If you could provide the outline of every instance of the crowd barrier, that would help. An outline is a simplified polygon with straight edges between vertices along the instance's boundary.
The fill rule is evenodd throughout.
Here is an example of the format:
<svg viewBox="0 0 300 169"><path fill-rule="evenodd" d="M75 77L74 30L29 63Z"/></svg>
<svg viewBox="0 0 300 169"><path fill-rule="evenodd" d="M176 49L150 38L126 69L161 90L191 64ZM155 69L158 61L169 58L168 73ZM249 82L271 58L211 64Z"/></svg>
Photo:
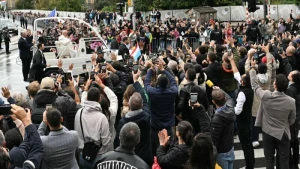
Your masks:
<svg viewBox="0 0 300 169"><path fill-rule="evenodd" d="M184 43L188 43L189 46L192 47L193 51L200 45L199 43L199 39L194 37L190 37L181 39L180 38L174 39L162 39L152 38L152 40L150 44L150 49L151 53L158 53L165 50L170 46L174 49L181 48L183 47Z"/></svg>

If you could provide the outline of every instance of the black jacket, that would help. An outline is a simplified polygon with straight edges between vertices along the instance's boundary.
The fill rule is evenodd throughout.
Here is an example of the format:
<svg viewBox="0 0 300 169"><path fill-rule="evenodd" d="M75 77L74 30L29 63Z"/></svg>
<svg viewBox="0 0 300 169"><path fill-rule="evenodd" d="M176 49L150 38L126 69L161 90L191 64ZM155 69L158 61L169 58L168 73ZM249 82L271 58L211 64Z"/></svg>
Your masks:
<svg viewBox="0 0 300 169"><path fill-rule="evenodd" d="M100 160L96 162L96 164L94 167L94 169L103 168L109 169L113 169L117 168L116 165L121 166L121 162L124 169L125 168L131 168L135 167L138 169L150 169L150 167L138 156L132 151L131 150L127 150L121 147L119 147L112 151L108 152L102 155L101 156ZM106 163L101 163L104 162ZM125 162L125 166L124 164Z"/></svg>
<svg viewBox="0 0 300 169"><path fill-rule="evenodd" d="M161 169L183 169L186 163L189 158L189 148L187 145L183 144L179 145L177 145L173 147L169 148L167 148L163 146L159 146L157 150L157 159Z"/></svg>
<svg viewBox="0 0 300 169"><path fill-rule="evenodd" d="M48 67L47 66L46 60L44 56L40 51L41 50L36 50L38 51L34 54L32 66L30 70L29 77L30 81L32 81L36 80L40 82L41 82L41 81L45 76L44 68ZM29 51L28 52L29 54Z"/></svg>
<svg viewBox="0 0 300 169"><path fill-rule="evenodd" d="M139 110L135 111L131 111L126 114L119 122L118 126L116 130L116 135L114 144L115 148L119 146L119 134L121 129L125 124L129 122L133 122L137 124L139 127L141 132L140 141L136 146L135 149L135 153L141 158L151 167L153 163L153 159L151 145L151 137L150 133L151 129L150 124L150 111L149 107L147 103L147 99L143 90L142 87L139 82L136 82L132 85L135 89L135 91L141 94L143 101L143 108Z"/></svg>
<svg viewBox="0 0 300 169"><path fill-rule="evenodd" d="M220 29L215 29L211 31L210 36L210 40L213 40L217 43L215 44L223 44L223 39L222 30Z"/></svg>
<svg viewBox="0 0 300 169"><path fill-rule="evenodd" d="M119 48L118 55L122 55L124 59L124 57L125 54L129 55L129 53L130 55L129 50L126 45L122 43L123 44L120 44Z"/></svg>
<svg viewBox="0 0 300 169"><path fill-rule="evenodd" d="M246 31L247 41L251 41L255 43L258 41L256 40L261 38L261 34L259 28L254 24L251 25L251 27L250 25Z"/></svg>
<svg viewBox="0 0 300 169"><path fill-rule="evenodd" d="M287 91L286 89L286 94L291 97L295 99L296 111L296 118L295 122L291 127L290 129L291 133L291 140L293 140L297 139L297 137L299 128L298 126L300 125L293 125L295 124L299 124L300 118L300 87L298 86L294 83L293 83L289 85Z"/></svg>
<svg viewBox="0 0 300 169"><path fill-rule="evenodd" d="M30 49L32 45L33 47L33 44L32 43L28 43L26 39L25 41L25 39L21 37L18 42L19 54L20 58L23 59L29 59L30 53Z"/></svg>
<svg viewBox="0 0 300 169"><path fill-rule="evenodd" d="M208 65L209 66L205 68L202 70L206 73L207 77L207 80L211 80L214 85L215 86L219 86L221 85L221 81L222 77L221 78L222 69L222 65L220 63L216 62L214 63L212 63ZM211 93L212 95L212 89L208 87L206 89L208 99L210 104L213 102L211 102L212 98Z"/></svg>
<svg viewBox="0 0 300 169"><path fill-rule="evenodd" d="M223 107L219 108L222 110L217 109L216 112L211 121L211 134L212 140L217 149L218 153L224 153L228 152L233 148L233 144L234 124L235 119L236 119L234 111L234 101L226 94L225 93L227 99L226 103Z"/></svg>
<svg viewBox="0 0 300 169"><path fill-rule="evenodd" d="M179 95L179 101L175 112L176 114L177 115L181 113L182 113L182 116L183 120L186 120L190 122L197 133L199 132L199 130L200 126L198 126L199 122L199 120L197 117L197 115L192 109L189 105L190 95L190 93L197 93L198 95L198 103L204 106L205 110L207 110L209 106L209 105L206 93L197 85L196 85L193 83L188 83L188 84L184 86L185 87L181 89Z"/></svg>
<svg viewBox="0 0 300 169"><path fill-rule="evenodd" d="M116 39L112 39L111 44L111 49L119 50L117 49L119 49L119 45L117 40Z"/></svg>
<svg viewBox="0 0 300 169"><path fill-rule="evenodd" d="M210 136L210 124L211 120L209 115L207 111L202 104L200 107L196 108L193 110L192 110L194 114L196 114L198 119L199 127L199 132L197 133L204 133L209 136ZM195 130L196 132L196 129Z"/></svg>
<svg viewBox="0 0 300 169"><path fill-rule="evenodd" d="M40 89L34 98L33 103L34 107L32 108L34 114L36 108L45 108L47 104L51 104L60 111L62 116L64 120L64 126L70 130L70 129L74 129L74 119L77 112L75 110L77 109L77 105L75 101L67 94L61 90L57 93L51 90L45 89Z"/></svg>

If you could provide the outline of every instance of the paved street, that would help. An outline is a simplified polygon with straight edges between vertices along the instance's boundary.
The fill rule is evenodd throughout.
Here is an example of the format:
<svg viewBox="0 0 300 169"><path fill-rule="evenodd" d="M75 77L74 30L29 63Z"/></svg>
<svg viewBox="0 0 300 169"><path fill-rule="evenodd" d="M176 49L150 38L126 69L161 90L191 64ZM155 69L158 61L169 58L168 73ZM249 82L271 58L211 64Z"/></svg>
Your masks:
<svg viewBox="0 0 300 169"><path fill-rule="evenodd" d="M19 55L18 53L19 51L17 50L13 50L10 55L2 54L0 56L0 87L7 86L11 86L11 89L14 91L21 91L22 93L26 93L25 85L29 83L23 82L22 69L21 62L19 61L18 63L16 62Z"/></svg>

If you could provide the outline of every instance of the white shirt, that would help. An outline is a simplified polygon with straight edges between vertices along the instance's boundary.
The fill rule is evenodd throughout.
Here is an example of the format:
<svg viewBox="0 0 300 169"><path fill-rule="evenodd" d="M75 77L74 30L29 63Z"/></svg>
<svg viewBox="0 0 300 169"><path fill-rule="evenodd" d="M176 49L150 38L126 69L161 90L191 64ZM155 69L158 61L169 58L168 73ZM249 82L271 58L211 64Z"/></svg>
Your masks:
<svg viewBox="0 0 300 169"><path fill-rule="evenodd" d="M63 36L65 35L60 35L62 36L59 36L58 41L61 43L66 46L67 45L72 41L67 37Z"/></svg>
<svg viewBox="0 0 300 169"><path fill-rule="evenodd" d="M244 93L243 92L239 92L237 99L236 98L237 103L234 109L235 109L235 114L238 115L242 112L244 103L245 103L246 99L246 97Z"/></svg>

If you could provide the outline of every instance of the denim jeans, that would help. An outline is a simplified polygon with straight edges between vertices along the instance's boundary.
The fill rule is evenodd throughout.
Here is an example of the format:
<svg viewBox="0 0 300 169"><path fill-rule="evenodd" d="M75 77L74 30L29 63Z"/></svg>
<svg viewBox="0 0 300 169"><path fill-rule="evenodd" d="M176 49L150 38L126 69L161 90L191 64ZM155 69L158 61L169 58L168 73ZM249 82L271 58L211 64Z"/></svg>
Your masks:
<svg viewBox="0 0 300 169"><path fill-rule="evenodd" d="M233 163L235 159L234 150L234 146L229 152L225 153L219 153L217 158L217 162L219 166L223 169L233 169Z"/></svg>
<svg viewBox="0 0 300 169"><path fill-rule="evenodd" d="M171 45L173 49L177 49L177 40L176 39L171 41Z"/></svg>
<svg viewBox="0 0 300 169"><path fill-rule="evenodd" d="M160 42L160 50L165 50L165 41L161 39Z"/></svg>
<svg viewBox="0 0 300 169"><path fill-rule="evenodd" d="M79 160L79 165L80 169L94 169L94 167L97 161L100 159L101 155L97 155L94 160L93 162L88 161L83 159L82 157L82 153L80 153Z"/></svg>
<svg viewBox="0 0 300 169"><path fill-rule="evenodd" d="M152 128L151 133L151 144L152 148L153 156L156 156L156 151L159 146L159 142L158 133L160 131L154 130ZM167 130L168 136L170 136L169 143L171 145L175 144L174 143L174 128L173 127L165 129Z"/></svg>

